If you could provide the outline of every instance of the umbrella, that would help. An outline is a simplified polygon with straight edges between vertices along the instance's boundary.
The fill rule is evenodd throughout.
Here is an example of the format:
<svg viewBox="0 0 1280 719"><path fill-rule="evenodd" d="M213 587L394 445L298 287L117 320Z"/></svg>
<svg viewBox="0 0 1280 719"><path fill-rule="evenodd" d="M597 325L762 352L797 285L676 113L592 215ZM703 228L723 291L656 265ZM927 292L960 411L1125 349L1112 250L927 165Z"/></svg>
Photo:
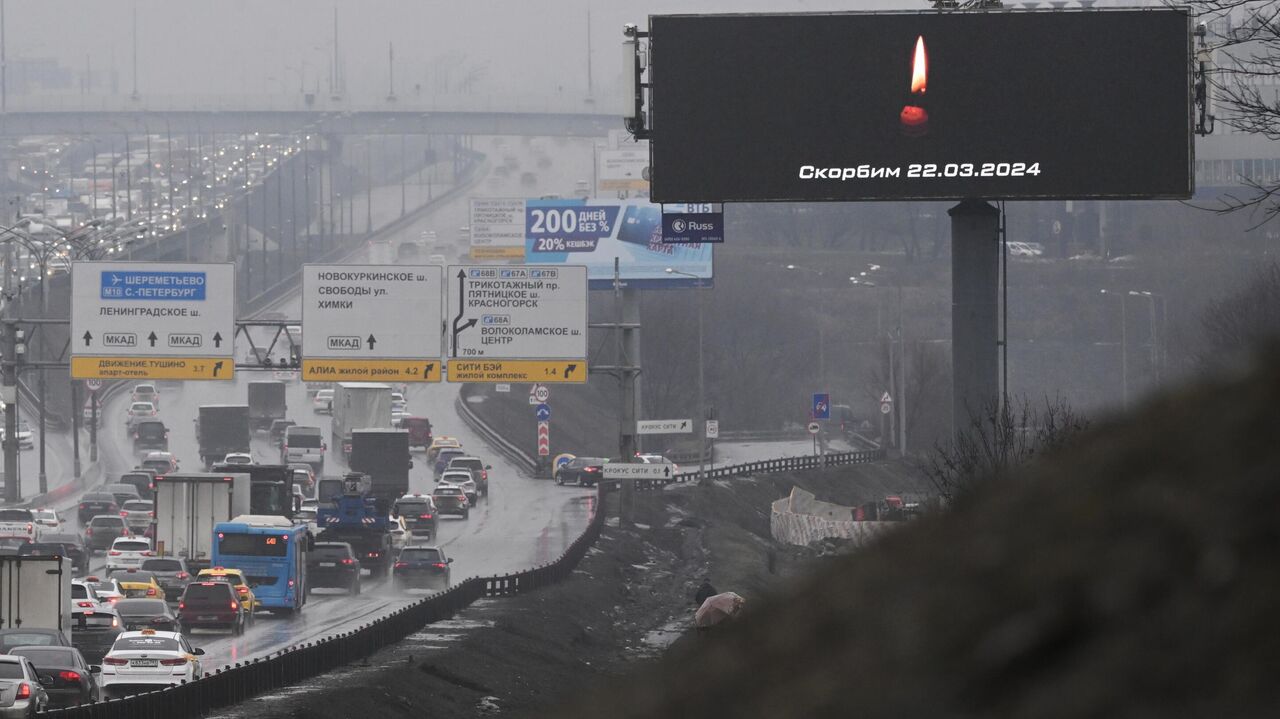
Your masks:
<svg viewBox="0 0 1280 719"><path fill-rule="evenodd" d="M726 592L706 598L695 614L695 627L700 628L705 628L713 626L736 616L740 613L745 601L741 596L733 592Z"/></svg>

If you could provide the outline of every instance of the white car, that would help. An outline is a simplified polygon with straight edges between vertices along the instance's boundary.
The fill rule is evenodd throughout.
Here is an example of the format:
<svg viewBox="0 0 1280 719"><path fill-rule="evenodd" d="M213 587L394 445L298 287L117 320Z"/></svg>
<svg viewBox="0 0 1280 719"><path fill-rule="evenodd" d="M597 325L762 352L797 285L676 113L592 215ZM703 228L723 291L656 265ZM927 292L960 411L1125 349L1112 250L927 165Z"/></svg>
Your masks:
<svg viewBox="0 0 1280 719"><path fill-rule="evenodd" d="M477 504L478 490L477 484L469 470L445 470L442 474L439 480L441 485L450 485L459 487L463 489L469 503L473 506Z"/></svg>
<svg viewBox="0 0 1280 719"><path fill-rule="evenodd" d="M313 412L320 414L327 414L331 413L334 394L334 389L320 389L316 394L313 400Z"/></svg>
<svg viewBox="0 0 1280 719"><path fill-rule="evenodd" d="M19 421L16 436L17 436L18 444L21 449L32 449L35 447L34 434L26 421Z"/></svg>
<svg viewBox="0 0 1280 719"><path fill-rule="evenodd" d="M94 576L87 576L83 580L94 592L100 603L107 604L113 604L124 597L124 593L117 580L111 577L101 578Z"/></svg>
<svg viewBox="0 0 1280 719"><path fill-rule="evenodd" d="M124 569L140 567L144 558L153 556L150 540L137 537L117 537L113 542L107 553L106 565L105 569L108 574Z"/></svg>
<svg viewBox="0 0 1280 719"><path fill-rule="evenodd" d="M205 653L201 649L192 647L181 633L144 629L140 631L127 631L120 634L102 661L99 682L105 694L112 697L142 688L153 688L193 681L201 676L201 661L197 658Z"/></svg>
<svg viewBox="0 0 1280 719"><path fill-rule="evenodd" d="M133 423L144 418L152 418L156 417L158 413L154 404L150 402L141 401L132 403L127 411L126 425L132 427Z"/></svg>
<svg viewBox="0 0 1280 719"><path fill-rule="evenodd" d="M406 546L411 536L403 517L390 517L389 532L392 546L397 551Z"/></svg>
<svg viewBox="0 0 1280 719"><path fill-rule="evenodd" d="M55 510L47 509L35 509L33 512L35 523L42 526L56 529L60 527L62 521Z"/></svg>
<svg viewBox="0 0 1280 719"><path fill-rule="evenodd" d="M449 262L444 254L430 254L427 258L427 264L432 265L445 265Z"/></svg>
<svg viewBox="0 0 1280 719"><path fill-rule="evenodd" d="M228 453L223 459L222 464L233 465L247 465L254 464L252 456L246 453Z"/></svg>

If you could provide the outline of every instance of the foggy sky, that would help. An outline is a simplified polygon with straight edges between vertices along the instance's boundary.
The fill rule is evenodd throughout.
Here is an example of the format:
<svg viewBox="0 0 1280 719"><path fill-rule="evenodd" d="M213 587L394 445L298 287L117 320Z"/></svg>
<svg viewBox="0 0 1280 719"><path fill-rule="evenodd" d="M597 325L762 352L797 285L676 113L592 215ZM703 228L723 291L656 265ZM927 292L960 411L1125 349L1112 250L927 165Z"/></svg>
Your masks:
<svg viewBox="0 0 1280 719"><path fill-rule="evenodd" d="M597 97L608 93L620 79L622 26L629 22L644 25L649 13L831 11L929 8L925 0L461 0L91 0L4 0L8 57L55 57L74 71L77 94L81 76L88 72L101 93L109 90L109 73L114 68L121 94L131 90L131 15L136 6L138 21L138 90L143 94L298 94L300 85L327 94L335 6L349 96L383 97L388 91L388 41L395 45L396 94L411 95L417 83L428 96L443 80L446 67L451 85L469 73L475 77L475 94L564 92L586 94L587 8L591 10L592 66Z"/></svg>

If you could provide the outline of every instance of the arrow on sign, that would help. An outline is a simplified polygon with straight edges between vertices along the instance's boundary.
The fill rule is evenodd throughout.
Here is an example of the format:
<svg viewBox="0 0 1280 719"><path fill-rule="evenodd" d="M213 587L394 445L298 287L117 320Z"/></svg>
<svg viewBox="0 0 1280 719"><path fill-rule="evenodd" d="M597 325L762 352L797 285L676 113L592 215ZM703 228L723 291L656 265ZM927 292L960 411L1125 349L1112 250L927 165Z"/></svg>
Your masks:
<svg viewBox="0 0 1280 719"><path fill-rule="evenodd" d="M460 269L457 276L459 280L459 309L458 314L453 321L453 340L451 356L457 358L457 339L459 334L463 331L475 325L477 321L474 317L463 324L462 319L465 309L465 280L466 274L464 270Z"/></svg>
<svg viewBox="0 0 1280 719"><path fill-rule="evenodd" d="M680 425L680 429L682 430L687 428L688 424L688 422L686 421L682 421Z"/></svg>
<svg viewBox="0 0 1280 719"><path fill-rule="evenodd" d="M212 339L214 340L215 348L220 347L222 341L222 337L220 332L216 332Z"/></svg>
<svg viewBox="0 0 1280 719"><path fill-rule="evenodd" d="M88 347L93 337L88 330L83 334L84 345Z"/></svg>
<svg viewBox="0 0 1280 719"><path fill-rule="evenodd" d="M152 331L147 338L149 342L151 347L154 347L158 338L154 331Z"/></svg>
<svg viewBox="0 0 1280 719"><path fill-rule="evenodd" d="M372 352L377 341L374 335L370 334L366 340L369 350Z"/></svg>
<svg viewBox="0 0 1280 719"><path fill-rule="evenodd" d="M664 466L664 477L669 478L671 473L670 466Z"/></svg>
<svg viewBox="0 0 1280 719"><path fill-rule="evenodd" d="M564 378L567 382L573 372L577 369L578 364L568 364L565 369L564 374Z"/></svg>

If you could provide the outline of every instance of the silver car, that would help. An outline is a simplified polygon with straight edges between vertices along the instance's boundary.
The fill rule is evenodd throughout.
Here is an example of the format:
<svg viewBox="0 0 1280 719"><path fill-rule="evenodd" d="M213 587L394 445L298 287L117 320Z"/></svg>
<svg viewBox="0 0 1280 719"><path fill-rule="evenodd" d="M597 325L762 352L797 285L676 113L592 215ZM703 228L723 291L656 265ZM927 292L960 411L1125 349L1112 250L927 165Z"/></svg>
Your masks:
<svg viewBox="0 0 1280 719"><path fill-rule="evenodd" d="M51 684L53 680L51 676L40 677L27 657L0 654L0 719L23 719L45 710L49 700L42 678Z"/></svg>

